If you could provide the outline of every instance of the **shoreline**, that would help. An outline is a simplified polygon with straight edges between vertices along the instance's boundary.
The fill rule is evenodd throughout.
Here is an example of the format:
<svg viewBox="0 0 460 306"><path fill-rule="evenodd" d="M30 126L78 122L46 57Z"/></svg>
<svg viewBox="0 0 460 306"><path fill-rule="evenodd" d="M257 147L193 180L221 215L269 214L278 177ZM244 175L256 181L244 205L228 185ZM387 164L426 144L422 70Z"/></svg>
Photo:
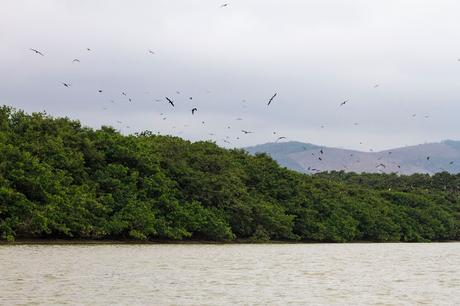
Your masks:
<svg viewBox="0 0 460 306"><path fill-rule="evenodd" d="M277 240L261 241L260 242L247 240L223 241L191 240L182 241L164 240L139 241L123 240L90 240L80 239L76 240L54 239L19 239L15 241L0 241L0 246L27 245L169 245L243 245L266 244L387 244L391 243L396 244L419 244L442 243L460 243L460 241L455 240L443 241L415 242L391 241L386 242L368 241L333 242L298 241L281 241Z"/></svg>

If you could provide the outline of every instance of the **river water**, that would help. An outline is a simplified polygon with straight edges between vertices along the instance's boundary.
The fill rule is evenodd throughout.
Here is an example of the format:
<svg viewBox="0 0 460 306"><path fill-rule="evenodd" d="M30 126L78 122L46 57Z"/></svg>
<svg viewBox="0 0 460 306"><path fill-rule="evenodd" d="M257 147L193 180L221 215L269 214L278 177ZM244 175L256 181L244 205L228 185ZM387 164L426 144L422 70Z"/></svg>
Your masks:
<svg viewBox="0 0 460 306"><path fill-rule="evenodd" d="M20 245L16 246L0 245L0 305L38 304L43 305L66 304L93 305L325 305L460 305L460 243L431 243L427 244L270 244L248 245L201 245L197 244L177 245Z"/></svg>

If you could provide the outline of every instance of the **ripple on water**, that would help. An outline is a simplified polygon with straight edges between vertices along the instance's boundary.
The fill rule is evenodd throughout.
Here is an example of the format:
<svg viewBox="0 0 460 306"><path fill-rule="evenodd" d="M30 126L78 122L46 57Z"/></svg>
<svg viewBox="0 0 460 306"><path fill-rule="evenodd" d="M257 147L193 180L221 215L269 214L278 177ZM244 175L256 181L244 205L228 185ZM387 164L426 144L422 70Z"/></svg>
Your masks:
<svg viewBox="0 0 460 306"><path fill-rule="evenodd" d="M415 304L460 305L460 247L459 243L430 244L352 244L208 245L77 245L56 246L48 245L0 246L1 275L0 280L0 305L36 304L40 305L59 304L105 305L118 304L195 305L232 305L239 304L262 305L306 305L374 305Z"/></svg>

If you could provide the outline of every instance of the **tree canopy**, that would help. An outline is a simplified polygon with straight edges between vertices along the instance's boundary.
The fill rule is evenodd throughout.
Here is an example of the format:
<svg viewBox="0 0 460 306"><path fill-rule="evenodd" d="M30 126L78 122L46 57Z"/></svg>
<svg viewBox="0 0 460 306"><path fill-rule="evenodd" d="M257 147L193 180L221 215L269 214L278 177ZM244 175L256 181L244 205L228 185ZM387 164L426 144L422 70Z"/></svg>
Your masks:
<svg viewBox="0 0 460 306"><path fill-rule="evenodd" d="M103 127L97 130L82 126L79 122L64 118L54 118L44 113L27 114L3 105L0 110L0 237L6 241L19 238L68 239L196 240L229 241L237 239L252 241L283 240L329 242L368 241L429 241L460 240L460 175L441 173L431 176L419 174L404 176L393 174L363 174L335 172L306 175L283 168L265 154L252 155L240 149L224 149L209 141L191 142L177 137L156 135L147 131L139 134L124 136L111 127Z"/></svg>

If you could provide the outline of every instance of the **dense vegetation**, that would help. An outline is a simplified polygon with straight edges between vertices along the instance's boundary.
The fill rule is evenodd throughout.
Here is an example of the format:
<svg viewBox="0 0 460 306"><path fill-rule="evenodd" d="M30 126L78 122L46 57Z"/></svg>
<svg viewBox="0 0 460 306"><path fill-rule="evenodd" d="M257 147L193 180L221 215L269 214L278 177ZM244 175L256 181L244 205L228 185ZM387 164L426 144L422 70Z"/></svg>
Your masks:
<svg viewBox="0 0 460 306"><path fill-rule="evenodd" d="M147 240L158 239L177 240L190 239L223 241L246 239L255 241L276 240L320 241L339 242L362 240L373 241L423 241L460 239L460 175L438 174L433 176L421 175L406 176L333 172L309 176L282 168L267 155L250 155L244 151L223 149L210 142L189 142L176 137L154 135L150 132L129 136L122 135L109 126L95 131L69 119L54 119L43 113L28 114L6 107L0 107L0 234L2 239L30 238L124 239Z"/></svg>

